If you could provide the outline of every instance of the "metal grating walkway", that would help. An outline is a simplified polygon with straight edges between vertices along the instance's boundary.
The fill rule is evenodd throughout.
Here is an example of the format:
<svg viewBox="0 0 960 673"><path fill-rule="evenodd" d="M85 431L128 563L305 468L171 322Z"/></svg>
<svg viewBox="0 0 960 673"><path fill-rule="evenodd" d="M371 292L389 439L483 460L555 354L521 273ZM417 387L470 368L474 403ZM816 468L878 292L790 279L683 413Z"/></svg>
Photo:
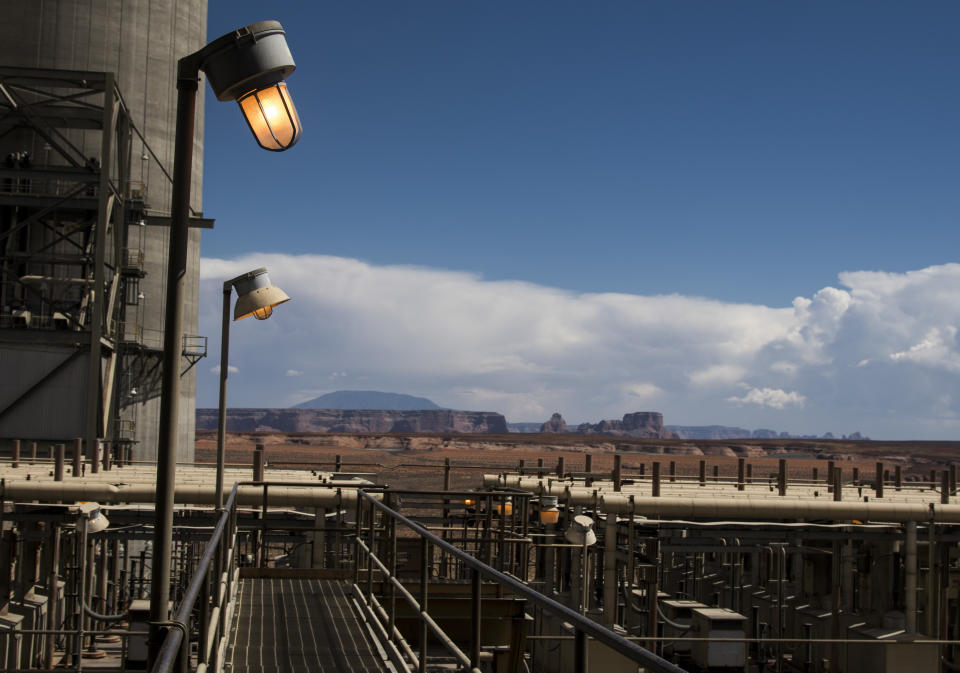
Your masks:
<svg viewBox="0 0 960 673"><path fill-rule="evenodd" d="M253 579L245 578L240 581L236 615L233 627L231 652L228 657L233 673L290 673L303 671L339 673L384 672L391 670L385 662L378 645L374 642L366 624L358 615L349 592L349 583L341 580L329 580L289 578Z"/></svg>

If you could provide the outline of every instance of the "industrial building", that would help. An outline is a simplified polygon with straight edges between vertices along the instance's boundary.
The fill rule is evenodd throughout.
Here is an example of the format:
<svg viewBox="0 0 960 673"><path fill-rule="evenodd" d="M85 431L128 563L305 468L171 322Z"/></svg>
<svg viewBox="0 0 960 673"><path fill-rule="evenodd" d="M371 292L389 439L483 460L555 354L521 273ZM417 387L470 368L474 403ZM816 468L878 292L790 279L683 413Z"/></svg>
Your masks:
<svg viewBox="0 0 960 673"><path fill-rule="evenodd" d="M0 34L0 362L0 442L12 439L71 442L80 437L88 447L98 440L143 460L156 456L173 151L176 57L198 50L206 41L206 1L174 0L164 3L116 0L13 1L4 3ZM197 301L201 229L213 226L202 214L203 109L200 98L195 149L180 395L183 409L195 408L195 363L206 354L206 339L197 334ZM177 441L182 461L192 458L194 421L185 413Z"/></svg>

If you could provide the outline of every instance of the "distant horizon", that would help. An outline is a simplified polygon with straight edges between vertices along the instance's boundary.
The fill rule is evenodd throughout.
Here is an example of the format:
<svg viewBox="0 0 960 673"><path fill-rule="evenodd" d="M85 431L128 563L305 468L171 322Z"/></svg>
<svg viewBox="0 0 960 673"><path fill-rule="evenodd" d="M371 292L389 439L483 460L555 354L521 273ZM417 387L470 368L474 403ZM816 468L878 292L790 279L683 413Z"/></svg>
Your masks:
<svg viewBox="0 0 960 673"><path fill-rule="evenodd" d="M279 154L258 149L235 106L216 103L207 86L204 128L203 211L217 226L203 234L199 297L200 335L219 335L223 281L260 266L291 298L266 322L241 321L231 326L229 405L244 406L264 399L285 407L337 388L418 390L447 408L498 409L508 418L546 418L557 408L578 419L619 418L626 409L653 408L684 422L721 419L725 424L803 434L856 430L872 437L931 439L960 437L960 189L960 87L951 86L960 57L960 2L931 0L922 6L855 0L839 3L704 2L520 3L389 2L318 3L274 0L269 14L284 25L297 68L286 81L305 130L296 147ZM238 0L208 5L209 38L263 18L263 3ZM199 403L217 403L217 339L211 339L210 360L197 365Z"/></svg>

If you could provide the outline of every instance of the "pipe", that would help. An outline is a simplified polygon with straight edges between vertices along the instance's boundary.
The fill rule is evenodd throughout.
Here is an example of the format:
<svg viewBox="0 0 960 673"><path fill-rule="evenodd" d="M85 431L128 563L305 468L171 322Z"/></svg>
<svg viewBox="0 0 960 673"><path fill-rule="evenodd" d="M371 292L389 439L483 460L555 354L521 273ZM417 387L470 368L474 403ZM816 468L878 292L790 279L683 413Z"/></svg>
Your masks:
<svg viewBox="0 0 960 673"><path fill-rule="evenodd" d="M675 518L680 517L715 518L766 521L775 518L791 518L817 520L852 520L905 522L912 521L933 521L939 523L960 523L960 505L936 505L932 503L899 503L887 501L856 502L846 501L838 502L823 500L708 498L662 497L656 498L636 496L632 502L629 497L617 494L601 494L599 498L601 511L618 514L637 513L651 517Z"/></svg>
<svg viewBox="0 0 960 673"><path fill-rule="evenodd" d="M906 632L910 634L916 633L917 626L917 521L907 521L906 527L905 572L905 624Z"/></svg>
<svg viewBox="0 0 960 673"><path fill-rule="evenodd" d="M77 502L82 501L93 501L103 504L138 503L154 503L156 488L151 484L121 485L99 483L7 481L4 497L8 500ZM304 487L272 486L269 492L271 506L295 506L333 507L356 503L356 488L321 488L304 485ZM180 485L176 487L174 501L181 504L214 505L216 496L215 484L205 485ZM263 488L258 486L239 486L237 504L246 506L261 505Z"/></svg>

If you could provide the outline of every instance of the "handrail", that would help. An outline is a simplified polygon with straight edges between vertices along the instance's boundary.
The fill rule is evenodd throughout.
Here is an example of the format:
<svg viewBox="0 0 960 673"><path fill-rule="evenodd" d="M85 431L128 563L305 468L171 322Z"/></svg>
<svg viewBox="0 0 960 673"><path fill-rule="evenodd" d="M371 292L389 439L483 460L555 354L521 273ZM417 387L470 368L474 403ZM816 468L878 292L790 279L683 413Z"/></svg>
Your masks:
<svg viewBox="0 0 960 673"><path fill-rule="evenodd" d="M150 673L172 673L179 656L183 655L180 664L184 671L187 667L186 659L189 655L189 625L194 606L204 590L215 555L220 552L220 544L226 530L236 514L236 505L239 483L235 483L226 502L222 513L174 617L167 625L176 627L167 631ZM220 628L225 627L221 612ZM201 638L206 638L206 633L201 633ZM219 584L220 580L219 576L214 579Z"/></svg>
<svg viewBox="0 0 960 673"><path fill-rule="evenodd" d="M370 495L364 489L358 489L358 502L363 499L387 516L406 526L438 548L455 557L467 567L472 568L475 577L485 577L509 588L518 594L568 622L574 627L576 633L588 635L649 670L661 673L687 673L683 669L615 633L603 626L583 616L566 606L545 596L514 577L496 570L427 530L423 526L399 513ZM474 601L478 596L477 587L474 587ZM361 522L358 520L358 540ZM480 606L474 606L475 612Z"/></svg>

